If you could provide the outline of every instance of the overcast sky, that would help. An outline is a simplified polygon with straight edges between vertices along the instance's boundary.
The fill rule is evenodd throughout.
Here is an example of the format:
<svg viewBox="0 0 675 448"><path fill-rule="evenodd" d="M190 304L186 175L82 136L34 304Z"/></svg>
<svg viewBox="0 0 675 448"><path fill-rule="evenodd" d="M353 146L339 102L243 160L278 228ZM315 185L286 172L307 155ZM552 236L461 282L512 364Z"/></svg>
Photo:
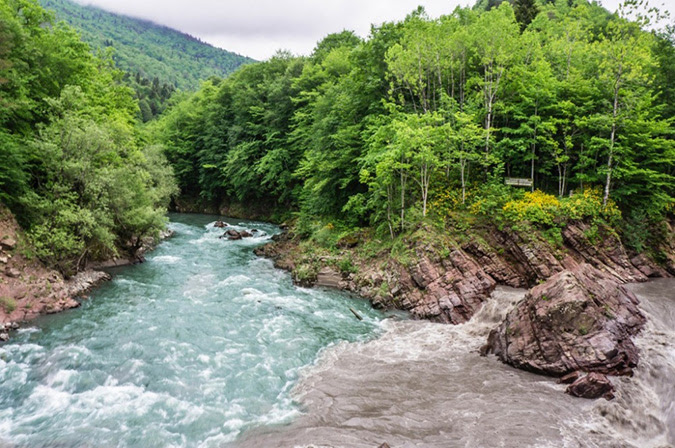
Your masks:
<svg viewBox="0 0 675 448"><path fill-rule="evenodd" d="M428 14L433 17L450 13L458 5L474 4L476 0L249 0L245 1L211 0L76 0L81 3L95 5L107 10L149 20L187 33L219 47L260 60L267 59L280 49L288 50L297 55L310 53L318 40L328 34L346 29L352 30L364 38L368 35L371 24L379 24L386 21L402 19L419 5L424 6ZM620 0L600 0L608 9L615 10ZM675 2L675 0L658 0L649 3L655 4Z"/></svg>

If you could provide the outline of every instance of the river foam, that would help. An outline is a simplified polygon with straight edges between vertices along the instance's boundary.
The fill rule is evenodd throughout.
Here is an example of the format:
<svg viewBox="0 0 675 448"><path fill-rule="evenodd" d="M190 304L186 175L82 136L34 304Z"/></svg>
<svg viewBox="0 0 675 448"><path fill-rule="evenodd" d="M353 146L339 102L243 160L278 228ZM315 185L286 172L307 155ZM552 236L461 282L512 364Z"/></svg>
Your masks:
<svg viewBox="0 0 675 448"><path fill-rule="evenodd" d="M307 412L285 428L261 428L246 435L235 447L284 446L376 447L385 441L393 447L609 447L661 448L672 447L674 434L675 329L675 280L664 280L631 286L642 299L642 307L650 321L636 342L642 353L642 361L633 378L614 378L618 395L614 401L577 399L564 394L565 386L556 384L554 380L514 369L501 363L494 357L482 357L477 353L489 333L525 292L521 290L498 288L492 300L468 323L456 326L407 321L387 321L384 334L379 339L357 343L340 343L324 351L317 364L305 370L294 395Z"/></svg>

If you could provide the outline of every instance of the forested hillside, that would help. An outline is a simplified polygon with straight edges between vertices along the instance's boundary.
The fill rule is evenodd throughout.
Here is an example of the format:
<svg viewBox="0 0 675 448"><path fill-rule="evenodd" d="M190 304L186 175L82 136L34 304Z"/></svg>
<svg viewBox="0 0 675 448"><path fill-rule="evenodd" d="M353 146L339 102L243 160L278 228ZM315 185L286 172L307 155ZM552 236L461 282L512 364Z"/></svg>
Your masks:
<svg viewBox="0 0 675 448"><path fill-rule="evenodd" d="M50 14L34 0L0 0L0 203L10 207L25 230L28 241L21 244L26 258L38 258L67 275L75 273L90 260L103 259L137 249L143 237L156 235L165 225L165 213L169 198L175 191L173 175L160 146L146 144L138 125L138 106L133 90L122 83L123 73L114 67L113 61L103 56L95 56L74 29L62 23L54 24Z"/></svg>
<svg viewBox="0 0 675 448"><path fill-rule="evenodd" d="M146 21L111 13L92 6L84 6L68 0L41 0L42 6L54 11L58 20L64 20L80 32L85 42L95 49L114 49L113 57L118 68L134 76L137 74L151 81L155 78L162 82L184 90L192 90L198 88L201 81L213 76L223 77L231 73L241 65L253 61L249 58L214 47L184 33Z"/></svg>
<svg viewBox="0 0 675 448"><path fill-rule="evenodd" d="M234 199L247 204L273 197L281 214L295 209L300 231L306 234L333 234L368 225L393 238L429 220L458 230L469 228L478 218L502 225L537 227L554 242L560 240L560 230L571 220L585 220L619 231L632 249L643 250L658 223L673 213L675 154L673 132L675 48L673 31L645 32L650 17L640 15L628 4L620 14L611 14L597 5L580 0L540 4L515 11L507 1L489 10L461 8L440 19L429 19L421 8L401 22L376 26L366 41L349 32L330 35L306 58L280 53L267 62L246 66L225 81L209 81L195 94L176 106L155 129L156 138L164 143L184 195L214 202ZM504 185L507 177L533 179L532 188L523 189Z"/></svg>

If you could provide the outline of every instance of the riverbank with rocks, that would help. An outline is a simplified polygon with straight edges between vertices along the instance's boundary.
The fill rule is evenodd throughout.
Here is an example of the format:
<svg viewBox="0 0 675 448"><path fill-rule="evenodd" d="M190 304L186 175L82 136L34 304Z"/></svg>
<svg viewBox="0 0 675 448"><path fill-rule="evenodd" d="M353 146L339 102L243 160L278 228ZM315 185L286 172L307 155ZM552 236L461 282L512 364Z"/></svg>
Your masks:
<svg viewBox="0 0 675 448"><path fill-rule="evenodd" d="M9 339L11 331L18 329L20 325L45 314L52 314L75 308L80 306L80 300L101 284L111 279L111 275L103 270L107 268L136 264L144 261L144 254L156 246L156 239L146 238L143 242L141 249L132 256L126 256L99 262L88 263L84 270L69 278L65 278L61 273L44 265L32 254L31 249L14 217L4 208L0 213L0 341L5 341ZM171 236L172 232L168 230L162 233L160 240Z"/></svg>
<svg viewBox="0 0 675 448"><path fill-rule="evenodd" d="M563 243L555 247L535 232L527 233L493 227L472 230L472 234L459 239L430 227L423 227L404 240L406 252L363 250L368 240L360 234L338 244L338 249L328 252L312 251L291 229L274 237L274 241L256 251L258 255L272 259L277 267L290 271L296 284L341 289L369 299L375 307L406 310L415 318L450 324L464 324L488 301L497 285L531 289L526 297L492 333L483 352L496 354L500 360L519 368L554 377L574 383L569 389L570 393L591 398L602 396L610 398L612 389L604 375L630 375L640 356L630 340L644 327L645 321L637 306L637 299L621 285L675 275L675 259L671 257L659 264L645 254L629 253L615 234L608 231L592 241L589 237L589 223L575 222L562 229ZM673 231L661 252L675 254Z"/></svg>

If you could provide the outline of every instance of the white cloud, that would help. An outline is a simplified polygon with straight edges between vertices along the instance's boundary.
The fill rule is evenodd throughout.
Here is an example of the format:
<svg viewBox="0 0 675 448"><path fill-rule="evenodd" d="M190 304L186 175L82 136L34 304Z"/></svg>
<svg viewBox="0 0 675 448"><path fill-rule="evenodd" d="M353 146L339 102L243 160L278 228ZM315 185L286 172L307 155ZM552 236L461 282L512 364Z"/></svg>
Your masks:
<svg viewBox="0 0 675 448"><path fill-rule="evenodd" d="M309 54L318 40L328 34L346 29L353 30L363 37L368 35L371 24L379 24L386 21L402 19L419 5L424 6L428 14L433 17L451 13L456 6L473 4L476 0L249 0L242 2L215 0L76 0L81 3L92 4L111 11L145 19L183 31L219 47L261 60L268 58L280 49L290 50L293 54ZM620 0L601 0L609 9L615 10Z"/></svg>
<svg viewBox="0 0 675 448"><path fill-rule="evenodd" d="M286 49L296 54L309 54L318 40L328 34L346 29L353 30L363 37L368 35L371 24L379 24L386 21L402 19L421 3L432 17L450 13L458 5L469 5L473 0L263 0L249 0L245 2L210 0L77 0L81 3L94 5L110 11L145 19L183 31L219 47L258 59L266 59L280 49Z"/></svg>

